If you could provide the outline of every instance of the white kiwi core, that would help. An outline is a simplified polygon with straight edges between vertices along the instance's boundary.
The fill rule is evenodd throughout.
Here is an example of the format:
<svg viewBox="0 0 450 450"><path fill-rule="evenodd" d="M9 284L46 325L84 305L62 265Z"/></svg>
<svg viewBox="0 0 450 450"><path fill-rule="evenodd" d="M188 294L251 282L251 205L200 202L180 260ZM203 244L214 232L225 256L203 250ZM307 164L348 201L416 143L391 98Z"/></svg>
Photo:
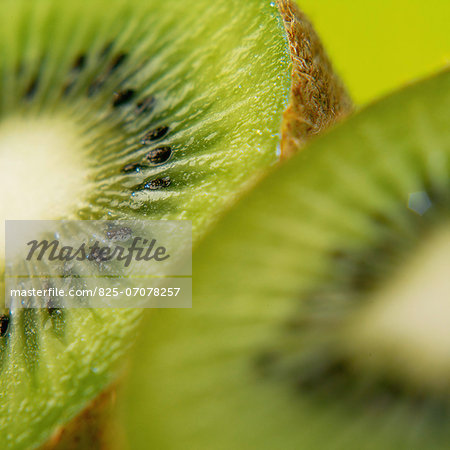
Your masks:
<svg viewBox="0 0 450 450"><path fill-rule="evenodd" d="M426 385L445 390L450 389L450 250L450 227L448 223L446 227L441 229L433 235L408 263L400 274L383 291L378 294L365 310L356 315L349 338L353 356L374 368L396 370L401 377L421 386Z"/></svg>
<svg viewBox="0 0 450 450"><path fill-rule="evenodd" d="M0 276L4 269L5 232L5 220L48 220L72 217L77 207L85 196L88 184L87 176L88 170L80 141L80 135L74 125L67 121L47 118L38 119L10 119L0 124L0 189L2 196L0 215L1 224L0 237ZM4 296L2 291L0 297Z"/></svg>

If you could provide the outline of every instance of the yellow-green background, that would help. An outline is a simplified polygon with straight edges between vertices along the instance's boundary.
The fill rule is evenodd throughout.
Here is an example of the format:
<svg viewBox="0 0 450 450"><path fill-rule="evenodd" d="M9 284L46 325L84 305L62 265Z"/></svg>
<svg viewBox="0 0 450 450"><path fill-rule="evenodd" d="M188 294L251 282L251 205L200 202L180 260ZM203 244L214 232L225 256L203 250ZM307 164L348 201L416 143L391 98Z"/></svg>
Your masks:
<svg viewBox="0 0 450 450"><path fill-rule="evenodd" d="M298 4L314 23L338 72L346 83L356 103L363 104L389 92L406 83L427 75L450 63L450 0L297 0Z"/></svg>

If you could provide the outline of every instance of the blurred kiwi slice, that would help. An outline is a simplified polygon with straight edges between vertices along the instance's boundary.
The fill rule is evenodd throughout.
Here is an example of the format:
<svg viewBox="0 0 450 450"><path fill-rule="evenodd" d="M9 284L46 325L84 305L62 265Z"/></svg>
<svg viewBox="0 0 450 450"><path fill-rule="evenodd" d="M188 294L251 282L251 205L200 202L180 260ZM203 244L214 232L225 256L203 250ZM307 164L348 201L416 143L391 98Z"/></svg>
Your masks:
<svg viewBox="0 0 450 450"><path fill-rule="evenodd" d="M0 20L0 181L3 194L0 218L5 219L192 219L195 241L254 176L279 159L283 111L289 106L282 133L285 139L299 139L300 133L291 133L295 119L305 123L303 139L318 132L350 109L350 102L329 63L311 26L289 1L233 1L80 0L68 3L55 0L4 0ZM55 426L74 416L115 377L113 369L123 358L141 312L133 310L63 310L50 306L46 309L0 312L0 431L2 448L28 449L45 440ZM0 242L0 299L3 304L4 240L2 226Z"/></svg>
<svg viewBox="0 0 450 450"><path fill-rule="evenodd" d="M194 294L192 311L158 311L146 318L128 388L126 413L131 449L147 448L147 443L163 449L195 448L272 449L362 449L381 450L446 449L450 440L450 312L449 258L450 244L450 72L446 71L374 104L310 145L303 151L272 172L232 209L194 252Z"/></svg>

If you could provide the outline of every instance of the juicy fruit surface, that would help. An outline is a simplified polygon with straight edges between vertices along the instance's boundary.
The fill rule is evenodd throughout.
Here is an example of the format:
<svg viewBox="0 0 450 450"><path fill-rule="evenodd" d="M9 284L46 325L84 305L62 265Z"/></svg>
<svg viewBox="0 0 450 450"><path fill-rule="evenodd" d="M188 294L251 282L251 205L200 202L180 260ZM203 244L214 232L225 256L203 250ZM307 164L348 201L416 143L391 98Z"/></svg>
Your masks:
<svg viewBox="0 0 450 450"><path fill-rule="evenodd" d="M449 71L401 92L369 108L317 141L264 179L248 196L240 201L201 244L194 255L194 296L192 311L161 311L149 318L138 346L127 398L129 433L133 449L145 448L148 442L165 449L192 448L332 449L413 450L448 448L450 428L449 342L448 315L448 263L450 215L450 138L449 134L450 76Z"/></svg>
<svg viewBox="0 0 450 450"><path fill-rule="evenodd" d="M54 115L56 120L63 118L79 127L81 150L87 162L85 172L80 172L80 183L88 185L88 194L81 198L73 215L84 219L147 216L155 218L207 217L258 168L274 162L282 111L289 93L289 60L281 22L274 7L267 2L250 1L244 8L237 1L212 3L205 0L187 4L177 1L82 1L66 4L50 0L33 1L7 1L0 31L2 59L0 63L2 94L0 101L0 119L19 116L17 120ZM13 197L20 193L20 186L10 187ZM63 145L54 152L66 152ZM167 183L154 182L168 177ZM196 228L204 222L197 218ZM1 169L7 172L6 160Z"/></svg>
<svg viewBox="0 0 450 450"><path fill-rule="evenodd" d="M224 1L106 1L6 0L0 20L0 124L7 124L7 133L0 135L2 207L0 219L136 219L192 219L195 239L254 173L275 161L282 113L289 93L289 56L282 23L275 8L267 1ZM67 420L111 381L115 365L120 362L133 335L140 312L129 310L49 310L2 313L0 344L0 427L2 448L29 449L46 439L54 426ZM33 208L31 217L21 205L23 197ZM48 145L41 151L41 136ZM23 184L20 175L28 177Z"/></svg>

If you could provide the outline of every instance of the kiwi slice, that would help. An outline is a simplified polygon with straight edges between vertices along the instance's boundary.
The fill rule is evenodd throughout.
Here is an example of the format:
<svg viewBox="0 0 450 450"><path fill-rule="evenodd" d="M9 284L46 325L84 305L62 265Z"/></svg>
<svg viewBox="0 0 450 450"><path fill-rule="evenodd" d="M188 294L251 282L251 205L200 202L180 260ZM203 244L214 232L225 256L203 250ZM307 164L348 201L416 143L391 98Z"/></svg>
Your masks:
<svg viewBox="0 0 450 450"><path fill-rule="evenodd" d="M281 132L282 116L287 106L302 113L306 135L316 134L350 108L348 98L334 74L311 26L289 1L234 1L80 0L68 3L55 0L4 0L0 20L0 155L2 202L0 219L192 219L195 241L215 219L217 215L255 175L279 159L281 133L288 140L296 114L289 115ZM120 363L132 338L141 312L132 310L63 310L52 307L51 300L46 310L2 311L0 322L0 431L2 448L28 449L47 439L52 429L75 415L115 377L114 367ZM3 284L3 262L4 236L0 236L0 276ZM3 304L4 286L0 284L0 300Z"/></svg>
<svg viewBox="0 0 450 450"><path fill-rule="evenodd" d="M449 276L450 226L450 72L445 72L402 91L366 109L315 142L266 177L230 211L194 252L194 294L192 311L157 311L146 319L128 386L126 415L131 448L198 449L362 449L381 450L446 449L450 441Z"/></svg>

